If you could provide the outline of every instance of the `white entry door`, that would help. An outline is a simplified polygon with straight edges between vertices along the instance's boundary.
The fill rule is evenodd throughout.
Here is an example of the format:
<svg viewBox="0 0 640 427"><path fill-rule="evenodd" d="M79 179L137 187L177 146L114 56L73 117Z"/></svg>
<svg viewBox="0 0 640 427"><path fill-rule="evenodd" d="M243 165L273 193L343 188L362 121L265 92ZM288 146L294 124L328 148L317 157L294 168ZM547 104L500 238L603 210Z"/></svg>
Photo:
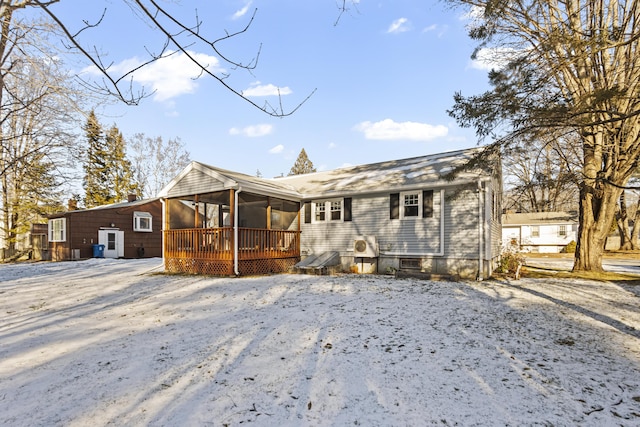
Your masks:
<svg viewBox="0 0 640 427"><path fill-rule="evenodd" d="M124 231L113 229L108 229L104 230L98 230L98 244L104 245L104 258L116 258L124 256Z"/></svg>

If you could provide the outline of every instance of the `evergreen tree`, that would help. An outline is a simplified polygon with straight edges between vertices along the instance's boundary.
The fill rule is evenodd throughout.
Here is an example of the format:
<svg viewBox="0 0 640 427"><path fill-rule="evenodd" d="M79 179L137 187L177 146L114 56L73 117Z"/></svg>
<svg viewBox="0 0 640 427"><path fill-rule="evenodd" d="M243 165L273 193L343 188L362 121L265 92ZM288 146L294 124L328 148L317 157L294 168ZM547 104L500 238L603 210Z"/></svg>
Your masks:
<svg viewBox="0 0 640 427"><path fill-rule="evenodd" d="M128 194L140 195L139 187L134 180L131 162L126 158L126 143L119 129L114 125L105 133L94 112L92 110L83 129L84 129L88 144L84 168L85 172L84 184L85 194L85 204L87 208L120 202L127 199Z"/></svg>
<svg viewBox="0 0 640 427"><path fill-rule="evenodd" d="M295 175L305 174L309 173L316 172L316 170L312 163L309 159L306 152L303 147L295 163L291 169L288 175L290 176Z"/></svg>
<svg viewBox="0 0 640 427"><path fill-rule="evenodd" d="M108 166L109 168L108 156L104 137L102 127L97 118L93 109L89 114L86 124L83 128L88 144L84 168L85 174L83 185L85 192L85 207L90 208L111 203L113 197L109 185L109 179Z"/></svg>
<svg viewBox="0 0 640 427"><path fill-rule="evenodd" d="M134 181L131 162L127 159L126 154L125 141L119 129L114 124L105 135L105 143L108 155L107 164L108 180L111 186L113 198L111 203L126 200L129 194L134 194L141 196L139 187Z"/></svg>

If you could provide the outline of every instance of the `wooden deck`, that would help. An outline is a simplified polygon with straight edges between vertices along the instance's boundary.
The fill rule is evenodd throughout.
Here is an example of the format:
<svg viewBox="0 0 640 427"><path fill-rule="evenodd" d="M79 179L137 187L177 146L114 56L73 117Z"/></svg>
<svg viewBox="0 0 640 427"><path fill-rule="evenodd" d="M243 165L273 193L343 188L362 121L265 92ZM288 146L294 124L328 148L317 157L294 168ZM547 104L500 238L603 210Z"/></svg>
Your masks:
<svg viewBox="0 0 640 427"><path fill-rule="evenodd" d="M234 231L232 227L222 228L200 228L169 230L164 231L164 248L165 267L168 272L219 275L234 275ZM238 270L241 275L248 275L284 272L294 266L300 259L300 231L238 228Z"/></svg>

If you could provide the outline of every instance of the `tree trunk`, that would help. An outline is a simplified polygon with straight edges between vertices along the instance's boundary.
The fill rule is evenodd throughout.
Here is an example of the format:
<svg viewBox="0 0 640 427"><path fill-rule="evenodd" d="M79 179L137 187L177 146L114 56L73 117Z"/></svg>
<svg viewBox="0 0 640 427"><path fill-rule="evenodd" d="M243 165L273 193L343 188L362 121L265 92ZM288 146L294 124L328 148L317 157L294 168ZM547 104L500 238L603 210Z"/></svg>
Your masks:
<svg viewBox="0 0 640 427"><path fill-rule="evenodd" d="M583 174L585 178L580 186L579 230L574 262L573 271L603 271L602 262L605 241L611 226L622 190L612 185L608 185L596 178L602 162L602 155L600 151L602 146L602 132L595 132L591 137L592 144L585 145Z"/></svg>
<svg viewBox="0 0 640 427"><path fill-rule="evenodd" d="M631 245L632 249L635 250L640 249L639 245L640 223L640 197L637 202L635 212L633 226L630 237Z"/></svg>
<svg viewBox="0 0 640 427"><path fill-rule="evenodd" d="M630 232L629 225L628 216L626 204L626 196L625 191L622 191L619 202L619 209L617 209L616 218L617 224L620 240L620 250L632 250L632 245Z"/></svg>
<svg viewBox="0 0 640 427"><path fill-rule="evenodd" d="M602 258L604 251L604 245L613 219L619 193L613 186L605 186L601 191L603 196L594 200L588 195L588 191L582 190L580 204L580 226L577 245L574 262L573 271L603 271L602 264Z"/></svg>
<svg viewBox="0 0 640 427"><path fill-rule="evenodd" d="M592 212L581 194L580 207L580 214L578 238L574 260L573 271L603 271L602 263L603 241L599 240L596 232L595 220Z"/></svg>

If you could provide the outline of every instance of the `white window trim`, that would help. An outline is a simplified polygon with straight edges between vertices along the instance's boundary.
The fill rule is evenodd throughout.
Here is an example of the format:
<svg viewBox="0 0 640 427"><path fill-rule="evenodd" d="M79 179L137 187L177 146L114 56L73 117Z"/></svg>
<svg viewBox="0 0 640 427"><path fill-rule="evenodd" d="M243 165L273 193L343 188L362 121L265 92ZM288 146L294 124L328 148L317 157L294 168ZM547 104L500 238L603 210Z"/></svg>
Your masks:
<svg viewBox="0 0 640 427"><path fill-rule="evenodd" d="M133 222L134 220L133 229L136 232L153 232L153 217L150 213L146 212L134 212ZM149 220L149 228L142 228L140 225L140 219L144 218Z"/></svg>
<svg viewBox="0 0 640 427"><path fill-rule="evenodd" d="M558 228L558 237L560 237L564 238L568 236L568 227L565 225L559 225Z"/></svg>
<svg viewBox="0 0 640 427"><path fill-rule="evenodd" d="M339 199L328 199L316 202L312 202L312 214L311 218L313 223L343 222L344 218L344 199L340 198ZM331 208L332 202L340 202L340 219L331 219ZM325 209L325 220L318 220L316 216L316 207L319 205L323 205Z"/></svg>
<svg viewBox="0 0 640 427"><path fill-rule="evenodd" d="M532 225L530 229L530 237L535 238L539 238L540 236L540 227L536 225Z"/></svg>
<svg viewBox="0 0 640 427"><path fill-rule="evenodd" d="M408 191L400 193L400 201L399 206L400 210L399 215L399 219L412 220L422 219L423 208L422 191L420 190L416 190L414 191ZM418 211L417 216L405 216L405 195L417 195L418 201Z"/></svg>
<svg viewBox="0 0 640 427"><path fill-rule="evenodd" d="M66 242L67 233L66 226L66 218L56 218L54 219L49 219L48 223L49 239L50 242ZM54 224L58 223L62 226L59 227L59 235L55 237L54 233L56 228Z"/></svg>

